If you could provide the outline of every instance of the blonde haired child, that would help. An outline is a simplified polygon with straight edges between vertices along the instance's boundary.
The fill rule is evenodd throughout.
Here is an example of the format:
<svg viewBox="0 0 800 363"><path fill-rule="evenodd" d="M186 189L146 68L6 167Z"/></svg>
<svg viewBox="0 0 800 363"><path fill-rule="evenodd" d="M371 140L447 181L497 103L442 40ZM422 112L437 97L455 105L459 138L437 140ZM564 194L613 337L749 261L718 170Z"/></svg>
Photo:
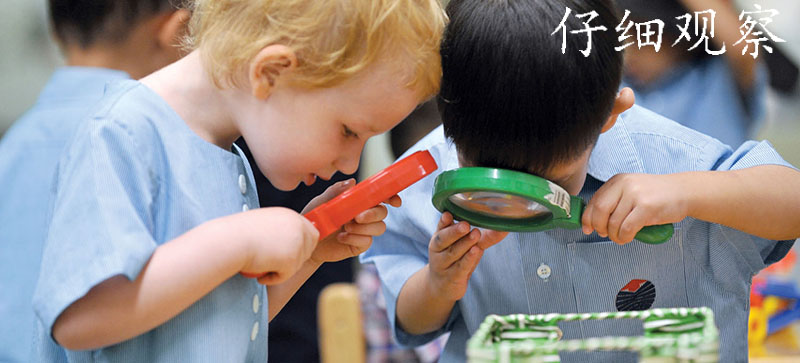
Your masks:
<svg viewBox="0 0 800 363"><path fill-rule="evenodd" d="M242 135L250 146L257 165L275 187L284 190L330 177L337 171L354 172L366 138L389 130L438 89L440 66L438 48L445 17L437 0L337 0L333 1L205 0L194 3L191 27L193 51L183 59L141 80L112 84L89 121L83 125L60 161L56 182L55 204L33 306L40 318L39 354L41 360L161 362L266 361L267 325L299 287L322 263L352 257L369 248L373 237L384 231L385 206L377 206L362 213L337 233L319 242L317 230L299 214L286 208L259 208L251 170L234 141ZM351 181L336 184L306 206L310 209L353 186ZM257 281L239 276L239 272L263 275ZM396 195L387 203L400 205Z"/></svg>

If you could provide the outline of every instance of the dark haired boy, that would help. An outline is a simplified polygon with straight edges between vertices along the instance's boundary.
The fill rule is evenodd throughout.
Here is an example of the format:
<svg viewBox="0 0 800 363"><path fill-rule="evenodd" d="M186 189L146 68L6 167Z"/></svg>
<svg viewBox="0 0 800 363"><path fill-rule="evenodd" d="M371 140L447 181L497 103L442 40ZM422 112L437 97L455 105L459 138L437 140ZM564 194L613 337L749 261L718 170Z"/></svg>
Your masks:
<svg viewBox="0 0 800 363"><path fill-rule="evenodd" d="M395 336L402 345L419 345L450 331L442 362L465 362L465 343L488 314L576 313L692 306L711 306L721 333L720 362L747 362L747 325L749 288L752 275L785 255L800 234L800 174L782 159L767 142L747 142L735 151L714 139L635 106L631 89L618 90L623 61L614 27L620 22L608 0L501 1L452 0L448 6L449 22L442 45L443 81L438 103L444 123L407 152L430 148L440 169L400 194L405 204L386 219L387 230L361 259L378 267ZM556 230L534 233L505 233L471 228L465 221L456 223L450 213L439 214L430 202L433 183L439 172L465 166L478 166L511 169L544 177L590 202L582 218L583 230ZM642 335L641 321L614 321L563 323L564 340L602 336ZM675 222L675 235L660 246L629 241L642 226ZM636 361L636 354L628 352L562 353L563 361ZM586 54L588 35L570 31L585 29L588 18L574 16L596 12L589 26L609 29L592 33L592 50ZM557 29L569 7L572 15L565 19L566 38Z"/></svg>
<svg viewBox="0 0 800 363"><path fill-rule="evenodd" d="M189 12L172 6L168 0L49 0L49 12L53 34L64 54L66 66L56 70L40 95L35 105L13 125L0 141L0 257L0 328L0 362L28 362L35 321L31 300L38 275L47 221L51 184L57 163L63 148L93 104L101 98L106 82L123 78L140 78L178 59L181 54L179 44Z"/></svg>

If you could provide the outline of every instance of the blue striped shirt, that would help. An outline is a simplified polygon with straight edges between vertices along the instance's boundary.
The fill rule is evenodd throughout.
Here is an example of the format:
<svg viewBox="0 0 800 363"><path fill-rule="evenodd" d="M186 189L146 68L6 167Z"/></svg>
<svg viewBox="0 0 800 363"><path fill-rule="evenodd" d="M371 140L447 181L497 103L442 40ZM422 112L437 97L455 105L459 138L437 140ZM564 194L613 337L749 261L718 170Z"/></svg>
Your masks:
<svg viewBox="0 0 800 363"><path fill-rule="evenodd" d="M16 121L0 142L0 292L0 362L30 362L31 343L33 339L35 318L31 301L38 274L45 234L51 194L51 185L59 157L68 141L95 104L102 97L105 84L110 81L128 78L127 74L121 71L100 68L78 67L62 67L55 71L32 108Z"/></svg>
<svg viewBox="0 0 800 363"><path fill-rule="evenodd" d="M407 152L429 149L440 167L437 171L401 193L403 207L389 212L386 234L377 238L360 260L377 266L386 296L387 313L400 344L419 345L447 331L451 332L441 362L465 362L465 343L488 314L507 314L574 313L616 311L618 306L626 310L625 295L642 290L637 308L686 307L708 306L713 309L721 334L721 362L747 362L747 324L751 276L766 266L782 258L793 243L764 240L723 226L689 218L677 224L674 236L666 243L657 246L634 242L621 246L595 234L587 236L579 230L556 230L534 233L512 233L500 243L488 249L471 277L465 296L456 304L446 324L438 331L423 335L410 335L399 328L395 321L396 298L408 278L427 264L428 242L436 230L440 214L431 204L432 183L440 172L459 167L455 147L444 139L443 130L440 126ZM748 142L735 151L720 142L639 107L635 106L620 117L615 126L601 136L590 158L587 180L579 195L587 201L606 180L619 173L645 173L660 174L702 170L732 170L767 164L788 165L767 142ZM641 321L589 321L561 325L566 340L600 336L642 335ZM626 352L580 352L561 355L565 362L598 361L620 362L636 361L636 354Z"/></svg>

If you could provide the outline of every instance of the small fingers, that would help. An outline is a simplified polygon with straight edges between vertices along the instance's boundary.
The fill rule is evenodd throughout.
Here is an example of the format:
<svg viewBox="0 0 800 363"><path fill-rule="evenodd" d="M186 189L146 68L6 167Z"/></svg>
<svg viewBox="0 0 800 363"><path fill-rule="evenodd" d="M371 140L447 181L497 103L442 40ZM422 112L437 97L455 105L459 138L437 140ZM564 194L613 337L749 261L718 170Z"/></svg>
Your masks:
<svg viewBox="0 0 800 363"><path fill-rule="evenodd" d="M612 189L598 196L597 194L593 197L588 206L589 212L589 216L584 215L583 217L588 218L589 227L596 231L601 237L608 237L608 220L616 208L621 196L621 191Z"/></svg>
<svg viewBox="0 0 800 363"><path fill-rule="evenodd" d="M590 204L585 207L581 219L582 228L582 232L587 235L591 234L594 230L591 224L593 212L593 206L594 205Z"/></svg>
<svg viewBox="0 0 800 363"><path fill-rule="evenodd" d="M450 225L454 222L454 218L450 212L444 212L441 217L439 222L437 226L437 231L438 231Z"/></svg>
<svg viewBox="0 0 800 363"><path fill-rule="evenodd" d="M470 227L468 223L464 222L459 222L459 223L445 227L437 232L434 236L429 247L432 252L440 252L447 248L465 235L470 232Z"/></svg>
<svg viewBox="0 0 800 363"><path fill-rule="evenodd" d="M319 206L332 199L351 188L355 185L355 179L351 178L346 180L337 182L330 186L321 194L312 199L302 210L301 214L305 214L310 211Z"/></svg>
<svg viewBox="0 0 800 363"><path fill-rule="evenodd" d="M582 230L584 234L590 234L595 230L600 236L607 237L607 230L604 229L607 224L607 219L610 215L620 197L621 191L617 186L618 175L611 178L596 191L585 207L581 218ZM602 224L603 230L599 229Z"/></svg>
<svg viewBox="0 0 800 363"><path fill-rule="evenodd" d="M349 222L343 226L343 232L350 234L358 235L373 236L378 236L383 234L386 230L386 224L382 220L378 220L380 221L369 223L361 223Z"/></svg>
<svg viewBox="0 0 800 363"><path fill-rule="evenodd" d="M398 196L400 195L395 195L383 202L390 205L396 208L401 206L402 204L402 199Z"/></svg>
<svg viewBox="0 0 800 363"><path fill-rule="evenodd" d="M388 214L388 210L386 206L382 205L378 205L362 212L357 215L353 220L357 223L365 224L370 223L381 221L386 218Z"/></svg>
<svg viewBox="0 0 800 363"><path fill-rule="evenodd" d="M624 244L631 241L624 241L620 237L620 231L623 223L632 211L634 206L630 199L622 198L608 219L606 229L608 234L608 238L618 244Z"/></svg>
<svg viewBox="0 0 800 363"><path fill-rule="evenodd" d="M481 231L480 239L477 244L483 251L503 240L508 234L508 232L504 232L492 230L485 229Z"/></svg>
<svg viewBox="0 0 800 363"><path fill-rule="evenodd" d="M466 253L473 247L475 247L480 238L481 234L479 230L474 229L465 236L459 239L454 243L431 258L437 260L437 264L442 268L449 268L464 258Z"/></svg>
<svg viewBox="0 0 800 363"><path fill-rule="evenodd" d="M622 244L628 243L632 241L640 230L647 225L646 214L636 207L631 213L629 213L621 225L620 229L617 243Z"/></svg>
<svg viewBox="0 0 800 363"><path fill-rule="evenodd" d="M485 251L476 246L473 246L467 250L463 257L453 265L455 269L455 273L458 279L463 279L468 280L469 278L476 268L484 252Z"/></svg>
<svg viewBox="0 0 800 363"><path fill-rule="evenodd" d="M355 255L359 254L367 250L371 245L373 240L371 235L366 235L354 234L345 232L342 232L337 235L337 241L343 244L350 246L351 252Z"/></svg>

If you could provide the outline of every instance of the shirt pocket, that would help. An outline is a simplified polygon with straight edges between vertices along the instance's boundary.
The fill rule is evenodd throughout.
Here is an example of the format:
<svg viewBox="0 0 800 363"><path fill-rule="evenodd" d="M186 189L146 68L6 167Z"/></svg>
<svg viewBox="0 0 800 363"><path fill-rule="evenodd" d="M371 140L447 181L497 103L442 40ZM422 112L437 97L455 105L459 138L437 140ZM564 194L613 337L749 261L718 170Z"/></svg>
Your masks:
<svg viewBox="0 0 800 363"><path fill-rule="evenodd" d="M597 240L586 243L573 243L568 246L571 251L570 268L572 274L577 309L579 313L590 312L608 312L670 307L681 307L688 306L688 297L683 256L683 243L680 233L676 233L672 239L665 243L657 245L646 244L636 241L620 246L608 240ZM616 335L635 335L643 333L642 324L639 320L623 321L594 321L582 323L580 329L584 337Z"/></svg>

